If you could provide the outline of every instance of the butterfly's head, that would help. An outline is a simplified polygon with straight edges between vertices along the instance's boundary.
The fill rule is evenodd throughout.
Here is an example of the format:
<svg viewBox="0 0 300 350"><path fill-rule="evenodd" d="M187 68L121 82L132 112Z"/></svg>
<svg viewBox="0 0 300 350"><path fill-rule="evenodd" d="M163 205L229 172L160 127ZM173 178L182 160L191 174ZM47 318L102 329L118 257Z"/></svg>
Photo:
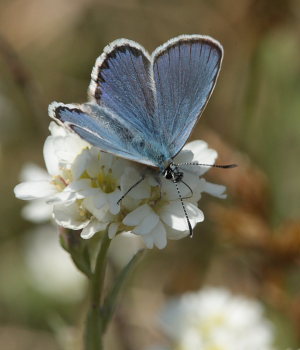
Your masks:
<svg viewBox="0 0 300 350"><path fill-rule="evenodd" d="M172 181L172 182L177 183L181 181L183 177L183 172L179 170L178 166L172 163L171 163L164 169L163 173L162 173L165 178Z"/></svg>

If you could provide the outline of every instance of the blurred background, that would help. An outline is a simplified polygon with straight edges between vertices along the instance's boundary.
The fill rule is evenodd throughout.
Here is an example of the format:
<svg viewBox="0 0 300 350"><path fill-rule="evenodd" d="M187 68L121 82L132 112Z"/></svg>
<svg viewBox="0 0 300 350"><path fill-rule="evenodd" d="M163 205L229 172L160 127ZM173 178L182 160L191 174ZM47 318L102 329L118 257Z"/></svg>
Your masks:
<svg viewBox="0 0 300 350"><path fill-rule="evenodd" d="M152 344L160 343L163 336L157 324L157 316L167 298L207 286L219 286L260 301L264 305L267 316L276 329L276 345L278 349L296 349L300 344L300 222L299 208L300 100L300 2L296 0L122 0L0 0L0 197L0 348L10 350L39 349L80 349L81 330L86 306L84 278L66 266L69 261L67 256L61 257L55 227L33 224L21 218L21 208L26 204L14 197L13 188L20 180L20 173L25 164L32 163L43 166L42 145L48 133L47 105L53 101L84 102L92 68L103 47L113 40L123 37L137 41L150 51L170 38L182 34L202 34L211 35L223 44L225 52L222 70L213 95L191 138L204 140L219 153L219 163L238 163L239 168L230 170L212 169L206 177L213 182L227 185L228 199L222 200L203 196L199 204L207 219L198 225L193 239L169 242L166 249L150 251L137 269L121 302L106 340L112 350L128 350L143 349ZM64 267L67 278L55 276ZM54 280L47 286L45 276ZM36 266L43 266L45 272L37 271Z"/></svg>

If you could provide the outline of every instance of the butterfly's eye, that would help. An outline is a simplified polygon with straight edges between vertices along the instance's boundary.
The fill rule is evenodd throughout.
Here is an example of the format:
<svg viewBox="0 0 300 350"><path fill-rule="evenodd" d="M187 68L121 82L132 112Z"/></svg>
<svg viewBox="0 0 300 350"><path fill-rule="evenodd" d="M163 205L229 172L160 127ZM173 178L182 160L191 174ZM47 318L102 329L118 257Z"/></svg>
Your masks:
<svg viewBox="0 0 300 350"><path fill-rule="evenodd" d="M164 170L163 175L166 179L171 180L175 183L179 182L182 180L183 176L183 172L179 171L177 167L172 164L171 164Z"/></svg>
<svg viewBox="0 0 300 350"><path fill-rule="evenodd" d="M164 177L169 180L173 179L173 171L170 167L169 165L164 171L163 174Z"/></svg>
<svg viewBox="0 0 300 350"><path fill-rule="evenodd" d="M165 178L169 180L173 178L172 171L173 170L168 169L170 170L166 170L164 174Z"/></svg>

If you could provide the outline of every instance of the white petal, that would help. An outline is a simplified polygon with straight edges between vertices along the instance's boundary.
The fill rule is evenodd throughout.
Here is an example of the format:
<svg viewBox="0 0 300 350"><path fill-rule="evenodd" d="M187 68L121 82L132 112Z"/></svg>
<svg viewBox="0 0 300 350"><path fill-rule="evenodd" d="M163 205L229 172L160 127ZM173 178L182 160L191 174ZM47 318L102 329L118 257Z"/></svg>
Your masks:
<svg viewBox="0 0 300 350"><path fill-rule="evenodd" d="M88 152L88 160L86 168L87 172L90 177L97 177L101 169L100 158L100 154L101 154L100 150L94 147Z"/></svg>
<svg viewBox="0 0 300 350"><path fill-rule="evenodd" d="M57 124L53 121L51 121L49 125L49 130L52 136L66 136L68 133L67 129Z"/></svg>
<svg viewBox="0 0 300 350"><path fill-rule="evenodd" d="M158 248L161 249L165 248L167 244L166 231L164 225L159 221L155 226L152 231L146 234L141 236L143 239L147 248L152 249L154 245Z"/></svg>
<svg viewBox="0 0 300 350"><path fill-rule="evenodd" d="M64 205L68 205L72 203L77 200L79 196L77 193L70 191L66 188L62 192L58 192L54 195L49 198L46 202L50 204L58 203L60 202L64 202Z"/></svg>
<svg viewBox="0 0 300 350"><path fill-rule="evenodd" d="M104 165L106 169L112 168L113 164L115 160L119 160L116 157L108 153L102 152L99 153L99 148L98 150L95 146L93 151L96 153L94 153L100 160L101 165ZM123 167L123 171L124 173L124 169Z"/></svg>
<svg viewBox="0 0 300 350"><path fill-rule="evenodd" d="M71 205L66 206L62 204L58 204L54 205L53 209L53 213L55 221L61 226L67 228L74 229L72 230L77 230L81 229L85 227L89 224L90 221L91 220L82 215L81 211L77 204L78 203L74 203Z"/></svg>
<svg viewBox="0 0 300 350"><path fill-rule="evenodd" d="M152 234L154 238L154 244L158 247L156 248L162 249L166 247L167 243L167 237L165 228L163 224L159 221L158 223L152 231Z"/></svg>
<svg viewBox="0 0 300 350"><path fill-rule="evenodd" d="M152 210L149 205L145 204L141 206L140 206L136 209L128 214L127 215L123 220L123 223L128 226L135 226L140 224L144 219L146 217L149 215L151 215Z"/></svg>
<svg viewBox="0 0 300 350"><path fill-rule="evenodd" d="M193 152L190 150L184 148L180 151L179 155L178 153L174 159L174 163L176 164L187 163L185 162L189 163L193 161Z"/></svg>
<svg viewBox="0 0 300 350"><path fill-rule="evenodd" d="M119 226L119 224L117 223L111 223L108 230L108 235L110 239L114 238L118 230Z"/></svg>
<svg viewBox="0 0 300 350"><path fill-rule="evenodd" d="M214 149L209 149L207 143L201 140L197 140L187 144L180 153L181 158L186 154L184 153L188 151L193 153L193 157L192 162L196 162L202 164L214 164L217 157L217 153ZM187 169L199 176L201 176L210 169L210 167L191 165L187 165L182 168ZM179 159L183 162L191 162L189 155L187 160ZM175 161L179 163L176 156Z"/></svg>
<svg viewBox="0 0 300 350"><path fill-rule="evenodd" d="M207 150L207 143L201 140L196 140L186 144L180 152L174 159L174 163L180 164L181 163L186 163L197 162L200 154L200 155ZM190 166L185 166L182 168L186 168L193 172L197 172L199 171L199 167L198 166L194 166L188 165Z"/></svg>
<svg viewBox="0 0 300 350"><path fill-rule="evenodd" d="M121 197L121 191L117 190L107 195L108 205L109 203L110 212L114 215L118 214L120 211L120 206L118 203L118 201Z"/></svg>
<svg viewBox="0 0 300 350"><path fill-rule="evenodd" d="M94 200L94 198L90 197L89 198L85 198L83 201L83 206L94 216L100 221L102 221L104 217L107 213L108 211L108 205L105 205L99 209L95 207Z"/></svg>
<svg viewBox="0 0 300 350"><path fill-rule="evenodd" d="M69 192L80 192L85 193L85 191L89 191L90 191L91 187L91 183L90 179L80 179L75 181L74 181L68 186L67 187ZM95 189L94 188L92 193L96 193ZM87 192L89 193L91 192Z"/></svg>
<svg viewBox="0 0 300 350"><path fill-rule="evenodd" d="M226 187L222 185L220 185L205 181L205 185L203 191L216 197L223 199L227 197L226 193L223 193L226 191Z"/></svg>
<svg viewBox="0 0 300 350"><path fill-rule="evenodd" d="M201 140L195 140L188 143L183 147L182 151L190 151L194 154L198 154L202 152L204 150L208 148L208 144L205 141Z"/></svg>
<svg viewBox="0 0 300 350"><path fill-rule="evenodd" d="M47 172L42 168L35 164L31 163L27 163L22 169L21 172L20 177L22 181L28 181L26 182L33 181L51 181L51 178Z"/></svg>
<svg viewBox="0 0 300 350"><path fill-rule="evenodd" d="M145 244L148 249L152 249L154 245L154 239L153 235L149 234L148 235L140 236L142 237Z"/></svg>
<svg viewBox="0 0 300 350"><path fill-rule="evenodd" d="M195 161L201 164L207 164L209 165L214 164L218 154L217 153L215 150L211 149L207 149L201 152L201 153L194 156L194 161ZM198 174L201 175L207 172L210 168L211 167L207 167L203 166L204 167L198 166L194 166L199 169L199 170Z"/></svg>
<svg viewBox="0 0 300 350"><path fill-rule="evenodd" d="M149 172L146 177L145 180L148 184L148 185L152 187L159 186L160 186L160 178L161 177L157 176L157 171L152 172L151 170L153 169L149 168L148 171Z"/></svg>
<svg viewBox="0 0 300 350"><path fill-rule="evenodd" d="M71 184L66 187L65 187L63 191L57 193L53 196L47 201L48 203L63 202L67 205L72 203L76 200L85 198L87 196L93 195L99 191L90 187L90 180L88 179L81 179L71 183Z"/></svg>
<svg viewBox="0 0 300 350"><path fill-rule="evenodd" d="M48 181L33 181L31 182L25 182L21 183L16 186L15 185L14 192L16 197L25 200L31 200L41 198L45 198L54 194L57 192L55 186Z"/></svg>
<svg viewBox="0 0 300 350"><path fill-rule="evenodd" d="M166 225L165 227L167 234L167 238L171 240L178 240L186 237L189 236L190 233L189 230L184 231L180 231L170 227L171 226Z"/></svg>
<svg viewBox="0 0 300 350"><path fill-rule="evenodd" d="M45 200L41 199L37 199L30 202L25 206L22 209L21 213L24 218L29 221L31 221L35 223L39 223L47 221L51 219L52 217L53 206L46 203Z"/></svg>
<svg viewBox="0 0 300 350"><path fill-rule="evenodd" d="M180 201L172 201L167 204L161 208L160 212L160 216L163 222L174 229L184 231L188 229L186 218L184 214L183 208Z"/></svg>
<svg viewBox="0 0 300 350"><path fill-rule="evenodd" d="M188 230L187 218L186 218L180 201L173 201L163 207L160 211L160 216L164 223L178 231L184 231ZM200 222L204 220L204 216L201 210L191 203L185 201L184 203L187 214L190 222L193 228L197 222Z"/></svg>
<svg viewBox="0 0 300 350"><path fill-rule="evenodd" d="M144 235L149 233L150 232L158 225L159 221L159 217L155 212L151 210L147 216L143 218L143 219L138 226L136 226L133 230L133 232L140 235Z"/></svg>
<svg viewBox="0 0 300 350"><path fill-rule="evenodd" d="M98 193L92 197L92 200L94 205L96 209L100 209L104 207L104 206L108 204L107 195L101 191L99 190L97 190Z"/></svg>
<svg viewBox="0 0 300 350"><path fill-rule="evenodd" d="M151 189L147 181L143 180L139 184L135 186L141 179L142 175L136 169L129 167L131 168L126 168L120 182L121 188L123 194L127 192L132 186L134 186L127 195L129 196L136 199L141 199L148 198L150 195L150 189Z"/></svg>
<svg viewBox="0 0 300 350"><path fill-rule="evenodd" d="M191 196L194 197L194 191L195 193L199 192L197 191L199 184L199 177L193 174L186 172L185 171L184 176L184 182L181 182L177 183L177 185L180 195L181 193L182 198L189 197ZM172 181L164 179L161 179L161 184L162 184L161 188L163 199L169 200L170 201L177 200L180 198L179 197L176 186Z"/></svg>
<svg viewBox="0 0 300 350"><path fill-rule="evenodd" d="M53 136L48 136L44 144L43 151L44 158L46 167L49 174L53 176L59 174L60 172L59 164L59 160L57 156L55 151L54 140Z"/></svg>
<svg viewBox="0 0 300 350"><path fill-rule="evenodd" d="M114 173L115 178L120 179L124 173L124 169L126 169L130 167L133 167L133 163L121 158L115 157L112 158L113 161L110 167L112 170L113 175ZM108 153L101 152L101 162L102 164L103 154L108 155Z"/></svg>
<svg viewBox="0 0 300 350"><path fill-rule="evenodd" d="M204 221L204 215L202 211L197 206L190 202L185 202L185 207L192 227L196 226L197 223Z"/></svg>
<svg viewBox="0 0 300 350"><path fill-rule="evenodd" d="M78 136L75 134L70 134L65 137L58 137L53 140L54 144L55 153L58 158L60 163L68 164L72 164L75 159L85 148L89 146L89 145Z"/></svg>
<svg viewBox="0 0 300 350"><path fill-rule="evenodd" d="M98 232L105 230L108 224L109 223L103 223L98 221L97 219L92 219L86 227L84 227L80 234L83 239L88 239L95 235Z"/></svg>
<svg viewBox="0 0 300 350"><path fill-rule="evenodd" d="M73 177L76 180L80 178L86 169L87 167L87 163L89 159L88 155L87 157L88 151L89 150L83 150L82 153L77 156L72 164L71 168Z"/></svg>

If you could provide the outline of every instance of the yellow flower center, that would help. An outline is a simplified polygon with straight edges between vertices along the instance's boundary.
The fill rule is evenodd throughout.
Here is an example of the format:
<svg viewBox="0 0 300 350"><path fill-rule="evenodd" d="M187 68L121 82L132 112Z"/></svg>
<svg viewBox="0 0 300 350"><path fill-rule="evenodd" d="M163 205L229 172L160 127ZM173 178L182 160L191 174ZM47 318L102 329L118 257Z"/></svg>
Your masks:
<svg viewBox="0 0 300 350"><path fill-rule="evenodd" d="M91 177L86 171L82 174L81 178L90 179L91 181L91 186L94 188L99 188L105 193L111 193L115 191L118 185L118 184L112 173L112 169L110 168L107 170L103 165L96 177Z"/></svg>

